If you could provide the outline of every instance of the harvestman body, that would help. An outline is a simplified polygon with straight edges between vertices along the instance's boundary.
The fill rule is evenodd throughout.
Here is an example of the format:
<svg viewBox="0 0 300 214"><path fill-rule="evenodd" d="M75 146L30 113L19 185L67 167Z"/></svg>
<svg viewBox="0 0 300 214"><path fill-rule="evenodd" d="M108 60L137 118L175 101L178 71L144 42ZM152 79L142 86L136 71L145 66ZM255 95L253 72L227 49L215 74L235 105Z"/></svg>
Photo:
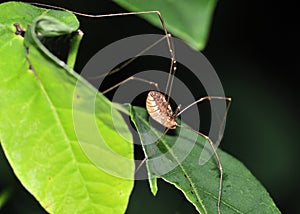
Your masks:
<svg viewBox="0 0 300 214"><path fill-rule="evenodd" d="M217 153L213 143L211 139L207 136L189 127L183 126L177 123L176 119L179 115L192 106L196 104L205 100L217 99L222 100L231 101L231 98L222 97L214 96L207 96L199 99L192 103L182 110L180 111L178 106L174 113L169 103L170 94L173 82L176 66L175 54L174 54L171 41L170 42L171 37L166 28L164 20L161 15L159 11L151 11L133 12L112 14L96 15L92 15L69 11L77 15L94 18L98 18L118 16L122 16L144 14L154 14L158 15L162 25L164 31L168 46L171 57L171 62L168 83L167 81L166 91L168 95L167 100L165 95L158 91L149 91L146 101L146 107L149 114L155 121L164 126L166 130L164 134L170 129L176 129L177 127L184 128L188 129L202 136L209 142L218 163L218 167L220 172L220 178L218 198L218 213L220 214L220 208L222 189L223 171L220 159ZM149 84L153 85L158 89L157 83L136 77L132 76L104 91L103 94L107 92L116 88L122 84L131 80L135 80L145 82ZM137 54L137 56L125 63L123 65L109 73L110 74L114 73L120 70L124 67L132 62L136 58L149 49L155 45L156 43ZM62 10L67 10L60 7L48 5L40 3L33 3L31 4ZM136 171L140 168L143 163L148 159L146 157L137 168ZM229 106L228 104L226 113L227 113ZM158 141L155 146L160 142ZM224 121L226 117L225 114ZM100 77L104 75L98 76Z"/></svg>
<svg viewBox="0 0 300 214"><path fill-rule="evenodd" d="M146 101L146 108L148 113L151 117L153 119L157 122L166 127L164 134L170 129L175 129L178 127L188 129L202 136L209 142L218 163L220 174L219 190L218 197L218 213L220 213L220 207L222 191L223 174L223 170L221 162L218 154L211 139L207 136L200 132L193 129L189 127L180 125L176 122L176 118L182 113L189 108L194 105L205 100L217 99L231 101L231 98L214 96L207 96L199 99L189 105L181 111L180 111L179 105L174 113L169 103L166 99L165 95L158 91L149 91ZM144 163L144 159L140 165L139 165L138 169ZM228 104L226 113L227 113L229 106ZM154 145L157 146L159 141ZM226 118L226 114L225 116L224 120ZM150 153L153 151L151 149Z"/></svg>
<svg viewBox="0 0 300 214"><path fill-rule="evenodd" d="M171 107L165 98L165 96L161 93L157 91L150 91L148 94L146 101L146 108L150 116L156 121L165 127L169 129L175 129L178 125L176 121L175 120L174 114L171 108Z"/></svg>

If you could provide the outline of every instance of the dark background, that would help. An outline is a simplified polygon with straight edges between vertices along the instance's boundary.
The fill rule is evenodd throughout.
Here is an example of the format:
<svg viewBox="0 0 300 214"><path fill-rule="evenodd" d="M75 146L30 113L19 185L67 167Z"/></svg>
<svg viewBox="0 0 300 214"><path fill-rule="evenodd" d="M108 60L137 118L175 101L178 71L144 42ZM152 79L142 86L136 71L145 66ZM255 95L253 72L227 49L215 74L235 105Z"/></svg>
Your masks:
<svg viewBox="0 0 300 214"><path fill-rule="evenodd" d="M238 1L228 0L219 2L216 9L207 46L203 52L217 72L223 84L226 95L234 99L230 110L224 139L221 144L221 148L244 163L266 188L279 208L284 213L300 213L298 204L300 200L298 183L300 179L299 166L299 154L300 144L298 139L299 125L299 86L299 35L298 31L299 25L296 15L296 6L282 2L270 1ZM126 17L106 19L79 18L81 25L80 29L85 33L79 53L76 70L80 71L90 57L106 45L119 39L132 35L146 33L163 33L138 17ZM130 200L127 213L140 213L145 211L160 213L195 213L193 206L186 202L182 194L170 185L160 182L158 197L153 197L148 189L147 182L139 181L136 185ZM45 213L30 194L19 184L1 151L0 162L1 175L0 182L0 191L7 186L14 186L12 197L0 212L7 213ZM123 9L108 1L86 1L79 3L72 1L72 5L66 1L55 1L56 5L80 12L94 14L123 12ZM37 1L49 4L54 4L49 1ZM193 84L191 84L191 90L195 90Z"/></svg>

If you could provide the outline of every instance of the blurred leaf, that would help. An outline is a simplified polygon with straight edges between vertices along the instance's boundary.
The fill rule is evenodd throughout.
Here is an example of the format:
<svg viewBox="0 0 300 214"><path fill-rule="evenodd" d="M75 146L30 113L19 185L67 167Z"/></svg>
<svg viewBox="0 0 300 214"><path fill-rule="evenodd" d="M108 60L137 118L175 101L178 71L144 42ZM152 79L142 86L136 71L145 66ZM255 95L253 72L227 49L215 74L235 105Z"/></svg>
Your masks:
<svg viewBox="0 0 300 214"><path fill-rule="evenodd" d="M133 177L134 171L132 138L127 126L119 112L111 107L111 103L94 88L45 48L39 39L45 36L56 36L68 34L76 30L79 24L75 16L68 12L42 9L27 4L15 2L0 4L0 92L1 96L0 127L0 138L2 147L8 160L16 175L25 187L40 203L50 213L83 213L87 212L102 213L123 213L127 206L129 196L133 186ZM16 35L17 30L26 30L25 38L20 34ZM115 127L119 130L120 135L116 132ZM115 125L114 120L119 121Z"/></svg>
<svg viewBox="0 0 300 214"><path fill-rule="evenodd" d="M216 5L216 0L196 0L182 1L160 0L161 1L153 0L142 1L140 0L113 0L117 3L123 7L128 10L137 12L140 11L151 11L155 10L160 11L167 26L167 30L176 36L186 41L190 45L194 48L198 50L202 50L205 48L210 28L211 19ZM142 15L143 19L144 18L156 26L162 28L162 25L159 18L156 15Z"/></svg>
<svg viewBox="0 0 300 214"><path fill-rule="evenodd" d="M0 211L1 209L4 205L9 199L12 193L11 189L9 188L7 188L1 192L0 195Z"/></svg>
<svg viewBox="0 0 300 214"><path fill-rule="evenodd" d="M135 125L139 133L145 153L149 157L146 162L150 179L150 186L154 187L153 193L157 192L156 182L157 178L161 178L172 184L183 192L186 197L196 208L201 213L217 213L217 202L219 186L219 171L214 156L205 165L199 165L199 158L206 142L204 138L187 129L176 129L175 135L165 135L157 146L153 151L153 144L149 144L149 142L155 143L159 138L160 134L148 123L148 116L146 110L138 107L131 107L131 118ZM221 213L280 213L280 212L267 192L264 188L242 163L219 149L218 152L223 166L224 174L221 207Z"/></svg>

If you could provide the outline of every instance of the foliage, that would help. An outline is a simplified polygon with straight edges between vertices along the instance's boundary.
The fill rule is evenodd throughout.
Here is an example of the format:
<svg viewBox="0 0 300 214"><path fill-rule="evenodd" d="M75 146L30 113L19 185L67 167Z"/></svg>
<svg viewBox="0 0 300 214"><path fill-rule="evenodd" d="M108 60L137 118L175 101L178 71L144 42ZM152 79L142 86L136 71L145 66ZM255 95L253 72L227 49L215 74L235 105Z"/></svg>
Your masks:
<svg viewBox="0 0 300 214"><path fill-rule="evenodd" d="M112 113L118 118L118 125L123 131L127 141L113 130L113 122L110 116L112 110L111 103L94 88L48 51L39 40L46 37L69 34L77 30L79 24L75 16L68 12L42 9L23 3L11 2L0 5L0 55L1 59L0 68L0 92L2 96L0 103L1 108L0 117L0 134L1 144L7 158L16 175L25 187L41 204L48 212L63 213L70 213L92 211L96 213L121 213L125 211L133 185L133 147L130 133L120 114L114 109ZM86 156L85 152L96 151L102 164L104 158L107 165L99 167L97 160L91 160ZM84 123L88 121L96 121L95 128L101 133L101 137L95 136L93 126ZM95 103L95 112L86 111L86 104L91 102ZM26 31L24 39L21 34L16 35L16 26ZM112 150L116 155L110 155ZM77 114L76 121L73 116Z"/></svg>
<svg viewBox="0 0 300 214"><path fill-rule="evenodd" d="M117 104L113 104L71 69L78 49L78 42L72 42L67 65L51 53L42 43L41 39L64 35L72 35L74 40L79 42L81 35L77 31L79 23L74 15L65 11L48 10L21 3L13 2L0 5L0 92L2 96L0 118L0 136L1 144L7 158L17 177L25 187L41 204L50 213L67 213L93 211L97 213L123 213L126 208L133 185L134 168L132 138L127 126L118 110L129 114L139 133L146 155L151 157L146 161L152 193L157 194L157 178L161 178L177 187L195 207L201 213L216 212L219 175L214 159L199 167L199 155L203 149L205 141L202 137L193 135L190 131L181 129L179 135L164 137L153 153L149 151L153 148L146 145L147 141L154 142L158 137L157 131L149 125L145 109L130 106L127 109ZM280 213L264 188L246 168L239 161L218 149L224 168L224 185L221 208L223 213ZM187 27L184 21L177 30L175 17L179 15L177 10L172 10L173 19L165 18L170 30L186 39L196 48L203 48L206 40L210 17L216 1L207 1L207 8L211 9L203 15L207 16L206 24L200 32L190 33L180 27ZM178 158L185 149L187 144L192 146L189 154L183 161ZM166 168L176 166L166 174L159 173L162 166ZM187 36L187 33L198 38L199 34L202 39L195 41ZM180 142L179 150L175 150L173 142ZM153 162L154 157L164 156L164 159ZM183 11L183 5L172 3ZM135 9L152 9L150 8L140 8L136 6ZM193 139L198 139L193 146ZM194 24L191 20L184 20ZM119 121L116 125L113 120Z"/></svg>
<svg viewBox="0 0 300 214"><path fill-rule="evenodd" d="M192 47L196 49L200 50L204 49L207 41L212 17L216 4L217 0L200 0L178 1L160 0L162 1L152 0L143 1L137 0L114 0L114 1L130 11L160 11L165 21L168 30L176 36L184 40ZM158 27L162 28L162 25L160 21L157 16L151 15L143 15L141 16L151 23Z"/></svg>

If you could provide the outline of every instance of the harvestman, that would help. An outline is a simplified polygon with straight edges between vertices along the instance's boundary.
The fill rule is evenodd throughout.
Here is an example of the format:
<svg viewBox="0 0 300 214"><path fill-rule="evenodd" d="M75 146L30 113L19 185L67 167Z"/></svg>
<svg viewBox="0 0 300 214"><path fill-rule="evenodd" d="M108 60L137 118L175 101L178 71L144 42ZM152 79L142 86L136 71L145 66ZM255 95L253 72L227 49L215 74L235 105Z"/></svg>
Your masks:
<svg viewBox="0 0 300 214"><path fill-rule="evenodd" d="M157 83L140 78L132 76L124 80L117 84L102 92L104 94L131 80L135 80L144 82L155 86L158 90L149 92L146 101L146 108L149 115L157 122L166 128L161 138L157 142L148 155L149 156L153 150L158 144L160 140L170 129L183 128L188 129L200 135L206 139L209 143L216 158L219 170L220 176L219 184L218 201L217 205L218 209L218 213L220 213L220 207L222 191L223 174L223 170L221 162L217 152L212 141L209 137L204 134L189 127L180 125L176 122L176 118L192 106L203 101L208 100L217 99L222 100L231 101L231 98L216 96L206 96L199 99L195 101L186 107L182 110L180 110L180 106L173 112L169 102L172 86L176 69L176 63L175 54L172 45L171 40L171 36L168 32L163 18L159 11L151 11L133 12L110 14L96 15L92 15L71 11L69 11L77 15L94 18L98 18L120 16L136 15L147 14L154 14L158 15L164 31L165 36L161 39L166 39L170 54L171 58L171 62L168 79L166 87L165 93L160 93ZM152 47L156 44L162 40L160 40L139 53L133 58L114 70L108 73L110 74L114 73L120 70L129 64L134 60ZM43 6L55 9L66 10L65 8L38 3L31 3L35 5ZM135 170L137 171L147 159L147 156ZM231 103L229 103L227 107L225 116L223 122L225 122L226 115L229 107ZM106 74L99 76L100 77L105 76ZM167 97L164 95L166 93Z"/></svg>

